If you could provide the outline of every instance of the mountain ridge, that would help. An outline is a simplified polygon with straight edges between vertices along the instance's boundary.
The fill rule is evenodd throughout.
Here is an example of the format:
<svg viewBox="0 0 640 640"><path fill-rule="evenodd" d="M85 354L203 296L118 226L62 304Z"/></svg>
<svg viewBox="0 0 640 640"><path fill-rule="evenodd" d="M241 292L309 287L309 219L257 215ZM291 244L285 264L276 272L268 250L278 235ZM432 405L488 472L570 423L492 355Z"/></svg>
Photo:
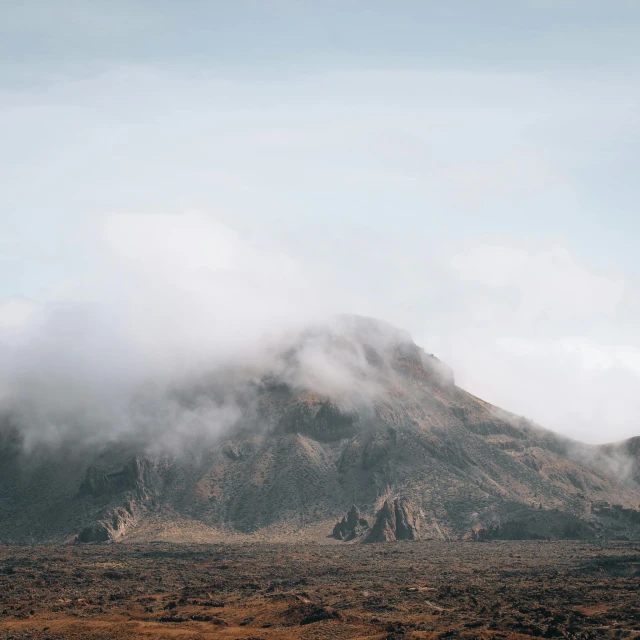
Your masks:
<svg viewBox="0 0 640 640"><path fill-rule="evenodd" d="M508 536L616 538L640 539L640 502L639 465L640 437L605 445L585 445L554 433L488 403L457 387L451 369L413 343L407 333L368 318L344 317L332 326L307 329L270 352L263 370L239 368L223 371L170 391L173 405L202 418L235 416L215 437L200 428L181 435L179 452L161 444L166 435L153 433L154 421L128 436L95 444L67 441L26 451L20 446L20 430L7 415L0 430L0 542L40 542L166 539L307 539L325 542L337 520L354 504L370 522L386 501L402 498L418 513L421 539L488 539ZM146 413L154 417L161 410L155 407ZM145 408L144 397L136 406Z"/></svg>

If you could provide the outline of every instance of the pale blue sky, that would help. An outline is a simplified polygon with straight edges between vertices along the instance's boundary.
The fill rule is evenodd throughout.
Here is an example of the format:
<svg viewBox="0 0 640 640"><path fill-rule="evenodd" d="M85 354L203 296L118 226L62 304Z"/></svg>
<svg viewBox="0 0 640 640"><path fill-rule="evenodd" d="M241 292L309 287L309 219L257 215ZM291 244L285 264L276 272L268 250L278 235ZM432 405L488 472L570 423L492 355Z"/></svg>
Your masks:
<svg viewBox="0 0 640 640"><path fill-rule="evenodd" d="M130 221L145 250L161 214L175 216L176 229L187 228L194 237L219 237L207 225L237 233L240 255L252 255L239 279L238 291L276 255L302 274L328 308L377 315L411 330L417 340L452 363L462 384L483 397L575 436L596 440L638 433L636 391L640 378L639 200L640 112L640 3L628 1L411 2L213 1L0 1L0 323L14 336L26 308L88 298L108 305L102 292L115 290L113 245L105 246L105 220L144 218L147 230ZM187 233L182 260L192 262ZM277 275L272 286L289 294Z"/></svg>

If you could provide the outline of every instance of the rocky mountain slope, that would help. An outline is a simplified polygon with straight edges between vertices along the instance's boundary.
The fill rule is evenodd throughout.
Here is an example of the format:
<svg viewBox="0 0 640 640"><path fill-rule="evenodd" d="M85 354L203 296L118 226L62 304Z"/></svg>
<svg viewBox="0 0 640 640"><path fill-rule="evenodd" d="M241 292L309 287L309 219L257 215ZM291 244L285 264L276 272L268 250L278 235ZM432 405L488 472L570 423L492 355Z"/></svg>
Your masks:
<svg viewBox="0 0 640 640"><path fill-rule="evenodd" d="M488 404L456 386L450 369L414 344L408 335L376 320L349 317L333 325L308 329L270 351L259 365L232 365L171 389L172 406L195 412L206 406L197 431L180 431L179 443L153 431L153 422L111 439L76 439L25 447L22 428L17 417L7 410L0 423L0 542L40 542L162 539L200 541L232 539L329 540L335 523L355 504L375 530L379 509L390 511L373 538L388 539L387 530L398 531L410 511L411 527L421 539L562 538L640 538L640 438L600 447L576 443ZM138 405L151 401L140 395ZM226 415L222 429L217 422Z"/></svg>

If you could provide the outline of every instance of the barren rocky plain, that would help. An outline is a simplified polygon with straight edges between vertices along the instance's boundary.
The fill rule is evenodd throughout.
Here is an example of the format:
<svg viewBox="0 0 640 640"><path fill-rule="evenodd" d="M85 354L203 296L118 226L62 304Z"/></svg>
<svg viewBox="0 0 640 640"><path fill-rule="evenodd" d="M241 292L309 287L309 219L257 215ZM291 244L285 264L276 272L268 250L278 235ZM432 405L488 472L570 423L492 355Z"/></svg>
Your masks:
<svg viewBox="0 0 640 640"><path fill-rule="evenodd" d="M586 543L573 541L501 541L483 542L431 540L364 545L332 542L325 544L289 544L255 543L198 545L157 543L0 547L0 638L13 639L232 638L236 639L351 638L385 639L402 638L640 638L640 544L631 542Z"/></svg>

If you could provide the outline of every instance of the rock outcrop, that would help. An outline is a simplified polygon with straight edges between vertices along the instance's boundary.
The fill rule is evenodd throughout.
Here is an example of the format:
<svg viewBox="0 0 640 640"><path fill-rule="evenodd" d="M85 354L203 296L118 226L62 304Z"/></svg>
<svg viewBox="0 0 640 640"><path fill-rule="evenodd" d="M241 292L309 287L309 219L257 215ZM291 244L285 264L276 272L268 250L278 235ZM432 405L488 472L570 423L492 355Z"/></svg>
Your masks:
<svg viewBox="0 0 640 640"><path fill-rule="evenodd" d="M420 518L418 512L407 498L397 498L392 501L386 499L376 516L376 520L371 530L363 541L369 543L403 540L419 540Z"/></svg>
<svg viewBox="0 0 640 640"><path fill-rule="evenodd" d="M502 520L472 531L470 539L479 541L500 540L590 540L596 538L596 530L594 526L571 514L566 513L556 509L547 510L537 509L523 509L514 512Z"/></svg>
<svg viewBox="0 0 640 640"><path fill-rule="evenodd" d="M124 536L134 521L133 508L129 504L125 507L118 507L108 511L103 518L84 528L76 537L76 542L82 543L101 542L111 542L116 541Z"/></svg>
<svg viewBox="0 0 640 640"><path fill-rule="evenodd" d="M359 509L354 504L351 508L346 516L334 526L332 536L338 540L349 541L353 540L359 537L369 529L369 525L367 520L361 517Z"/></svg>
<svg viewBox="0 0 640 640"><path fill-rule="evenodd" d="M88 508L99 514L95 520L82 528L75 538L76 542L82 543L118 541L130 530L138 515L145 510L148 503L155 496L153 463L145 457L134 456L121 467L108 471L98 464L90 464L78 492L78 497L82 498ZM100 504L104 505L95 511L95 505Z"/></svg>

